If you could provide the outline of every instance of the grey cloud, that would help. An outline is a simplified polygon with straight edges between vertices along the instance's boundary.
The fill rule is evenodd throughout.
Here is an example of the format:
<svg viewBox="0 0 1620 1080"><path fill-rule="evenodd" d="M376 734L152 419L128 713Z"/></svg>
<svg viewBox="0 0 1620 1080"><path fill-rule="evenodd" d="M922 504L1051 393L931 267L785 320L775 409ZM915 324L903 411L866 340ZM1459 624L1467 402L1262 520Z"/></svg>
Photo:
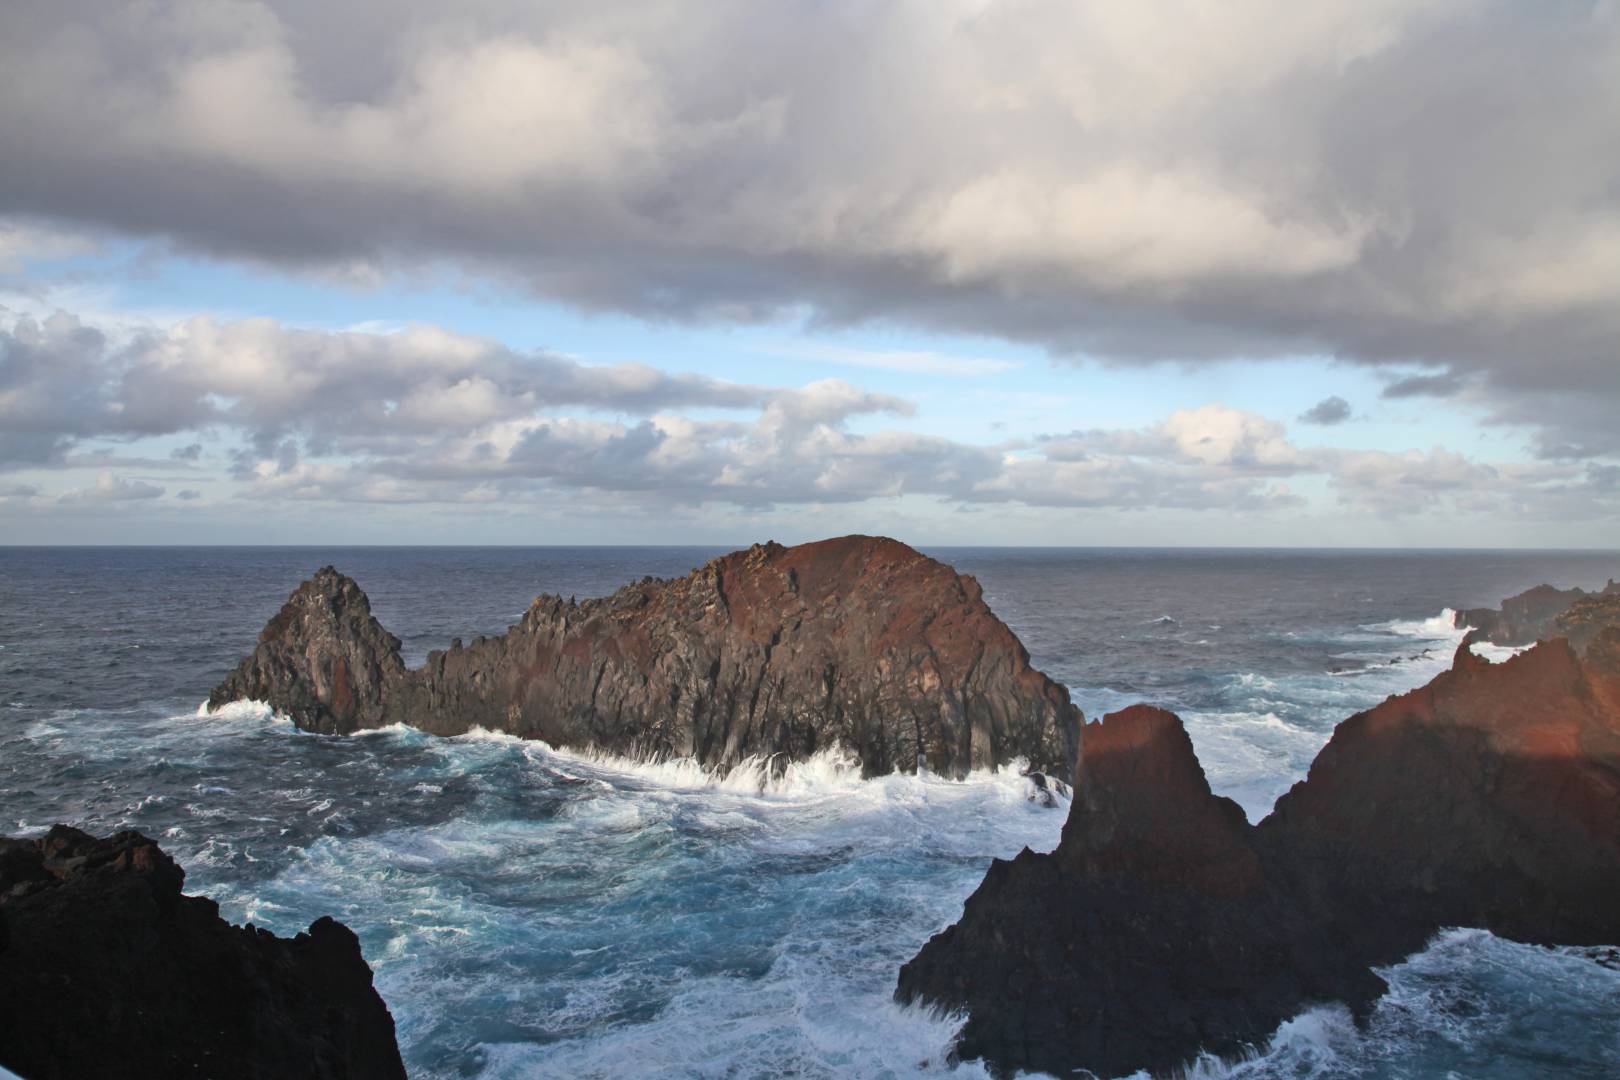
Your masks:
<svg viewBox="0 0 1620 1080"><path fill-rule="evenodd" d="M1352 411L1350 405L1343 397L1331 396L1317 403L1299 417L1300 422L1323 426L1333 426L1349 419Z"/></svg>
<svg viewBox="0 0 1620 1080"><path fill-rule="evenodd" d="M1497 406L1549 391L1620 398L1620 110L1620 16L1612 3L1244 2L1221 6L1217 28L1173 6L1027 3L860 5L518 3L333 5L309 2L129 4L60 0L8 5L0 21L0 209L36 230L102 228L161 238L181 250L307 269L358 282L425 265L454 264L580 305L660 317L750 320L809 309L814 321L885 319L1032 341L1062 353L1140 362L1323 353L1360 363L1426 365L1448 378L1478 377ZM1603 434L1535 409L1550 444L1586 445Z"/></svg>
<svg viewBox="0 0 1620 1080"><path fill-rule="evenodd" d="M171 451L171 458L177 461L195 462L199 460L203 449L201 443L194 443Z"/></svg>
<svg viewBox="0 0 1620 1080"><path fill-rule="evenodd" d="M544 353L519 353L492 342L419 326L391 334L343 333L293 328L265 318L222 323L201 317L119 342L65 312L40 321L21 316L0 328L0 466L68 464L71 448L90 437L125 439L194 431L215 425L248 432L253 456L297 457L296 434L323 452L374 447L439 431L459 431L533 415L539 409L568 406L645 414L672 407L762 408L770 403L772 391L693 375L667 374L637 363L595 367ZM178 460L195 461L201 448L194 444L174 453ZM905 403L887 398L882 407L904 410Z"/></svg>
<svg viewBox="0 0 1620 1080"><path fill-rule="evenodd" d="M133 480L121 477L108 471L103 471L92 486L68 491L58 496L57 501L68 504L79 503L112 503L151 500L161 497L165 492L163 487L139 480Z"/></svg>
<svg viewBox="0 0 1620 1080"><path fill-rule="evenodd" d="M0 416L54 449L55 458L12 461L13 467L101 468L94 485L60 494L12 494L36 510L157 499L165 489L114 470L146 466L197 475L189 444L174 458L138 454L145 440L205 431L222 441L220 478L247 499L389 503L518 504L589 497L678 510L719 505L755 510L922 495L959 506L1010 503L1042 507L1286 511L1309 505L1292 480L1323 480L1347 509L1384 515L1493 507L1505 513L1600 517L1620 513L1620 491L1602 463L1492 464L1446 451L1362 451L1296 446L1274 419L1218 404L1178 410L1143 428L1079 430L987 447L904 430L851 425L856 418L908 418L912 404L832 378L797 387L748 387L630 367L592 368L550 355L516 354L495 344L422 326L400 335L291 329L267 319L221 324L198 318L123 340L61 314L43 323L22 319L0 341L6 389ZM74 448L94 439L119 439L136 452L116 455ZM681 404L732 409L727 419L686 415Z"/></svg>
<svg viewBox="0 0 1620 1080"><path fill-rule="evenodd" d="M1380 394L1388 399L1400 399L1422 397L1452 397L1461 392L1466 384L1465 378L1454 370L1435 375L1399 377L1387 385Z"/></svg>

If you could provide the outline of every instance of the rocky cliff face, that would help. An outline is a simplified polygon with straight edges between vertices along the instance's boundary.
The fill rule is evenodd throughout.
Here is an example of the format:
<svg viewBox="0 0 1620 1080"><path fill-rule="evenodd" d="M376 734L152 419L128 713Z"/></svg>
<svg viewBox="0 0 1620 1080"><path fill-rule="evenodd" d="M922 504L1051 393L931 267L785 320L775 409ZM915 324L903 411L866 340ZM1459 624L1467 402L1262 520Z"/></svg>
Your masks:
<svg viewBox="0 0 1620 1080"><path fill-rule="evenodd" d="M1481 608L1462 610L1455 615L1454 624L1459 628L1470 627L1476 629L1483 640L1506 646L1520 646L1565 635L1567 628L1559 628L1558 619L1576 604L1596 604L1596 609L1587 611L1588 621L1597 613L1606 625L1620 620L1620 583L1610 579L1600 593L1589 593L1579 588L1560 590L1544 583L1503 601L1500 609ZM1582 650L1592 634L1583 632L1578 648Z"/></svg>
<svg viewBox="0 0 1620 1080"><path fill-rule="evenodd" d="M132 831L101 840L59 825L40 840L0 840L0 1064L30 1080L65 1078L225 1077L404 1078L391 1015L378 995L354 933L326 917L292 940L223 922L212 900L182 895L183 871L150 840Z"/></svg>
<svg viewBox="0 0 1620 1080"><path fill-rule="evenodd" d="M1088 726L1070 819L1056 851L997 862L966 905L960 922L932 939L901 972L897 996L969 1011L958 1051L1003 1069L1090 1070L1101 1076L1168 1071L1204 1051L1228 1055L1265 1040L1281 1021L1315 1003L1341 1000L1363 1015L1385 987L1370 968L1402 959L1443 926L1476 926L1529 943L1596 944L1620 938L1620 628L1595 633L1584 659L1560 639L1493 666L1460 647L1453 668L1427 686L1343 722L1308 773L1259 826L1249 826L1235 805L1211 794L1178 719L1140 706Z"/></svg>
<svg viewBox="0 0 1620 1080"><path fill-rule="evenodd" d="M1591 643L1605 627L1620 626L1620 587L1611 581L1604 592L1577 599L1553 620L1550 628L1543 636L1548 638L1563 637L1579 653L1585 653Z"/></svg>
<svg viewBox="0 0 1620 1080"><path fill-rule="evenodd" d="M1033 669L1020 642L985 604L978 583L892 539L846 537L789 548L769 543L720 557L682 579L641 581L603 598L577 603L543 595L505 635L430 654L423 668L408 672L400 661L397 641L377 624L359 587L329 567L301 586L261 635L255 651L210 695L213 706L244 697L266 701L307 729L338 733L400 721L440 734L458 734L477 726L564 746L642 757L686 757L725 768L752 756L798 759L837 745L857 753L867 775L924 767L950 776L1024 757L1033 768L1069 778L1078 748L1080 717L1065 689Z"/></svg>

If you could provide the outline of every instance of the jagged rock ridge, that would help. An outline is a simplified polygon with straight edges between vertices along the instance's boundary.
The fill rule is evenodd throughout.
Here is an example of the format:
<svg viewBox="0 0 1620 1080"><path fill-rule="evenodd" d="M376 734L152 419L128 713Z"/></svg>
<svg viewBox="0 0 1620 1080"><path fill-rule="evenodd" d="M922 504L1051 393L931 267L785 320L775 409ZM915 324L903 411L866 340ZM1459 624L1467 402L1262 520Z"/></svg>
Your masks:
<svg viewBox="0 0 1620 1080"><path fill-rule="evenodd" d="M1451 668L1427 685L1342 722L1303 779L1257 827L1248 824L1235 804L1211 794L1179 719L1141 706L1087 725L1070 818L1055 852L996 862L954 926L935 936L900 973L898 997L969 1011L957 1051L998 1068L1120 1076L1142 1069L1169 1072L1203 1051L1226 1055L1263 1043L1279 1023L1314 1003L1341 1001L1363 1016L1386 987L1371 969L1407 957L1443 926L1482 927L1515 940L1547 944L1611 944L1620 940L1620 643L1620 627L1595 632L1583 659L1565 640L1551 641L1494 666L1461 645Z"/></svg>
<svg viewBox="0 0 1620 1080"><path fill-rule="evenodd" d="M399 1080L405 1077L392 1018L375 989L357 938L346 926L325 917L291 940L223 921L213 900L181 894L184 872L157 845L137 832L122 832L102 840L60 824L37 840L0 838L0 1064L29 1080L171 1077L309 1078Z"/></svg>
<svg viewBox="0 0 1620 1080"><path fill-rule="evenodd" d="M1581 588L1559 589L1547 584L1541 584L1503 601L1499 609L1477 608L1458 611L1453 619L1455 627L1476 629L1482 639L1502 646L1521 646L1556 637L1568 637L1580 652L1596 631L1587 630L1620 620L1620 582L1610 579L1601 591L1592 594ZM1561 622L1566 613L1574 613L1573 620Z"/></svg>
<svg viewBox="0 0 1620 1080"><path fill-rule="evenodd" d="M706 765L730 767L751 756L799 760L836 745L857 753L867 776L925 767L951 777L1023 757L1032 768L1068 778L1076 757L1081 719L1063 687L1031 668L1025 648L985 604L978 582L892 539L854 536L791 547L765 543L715 559L682 579L646 580L584 603L541 595L507 634L431 653L421 669L406 670L396 640L377 623L359 586L328 566L299 588L262 633L256 650L211 693L212 707L241 698L265 701L306 729L338 733L400 721L439 734L460 734L476 726L560 745L640 757L691 757Z"/></svg>

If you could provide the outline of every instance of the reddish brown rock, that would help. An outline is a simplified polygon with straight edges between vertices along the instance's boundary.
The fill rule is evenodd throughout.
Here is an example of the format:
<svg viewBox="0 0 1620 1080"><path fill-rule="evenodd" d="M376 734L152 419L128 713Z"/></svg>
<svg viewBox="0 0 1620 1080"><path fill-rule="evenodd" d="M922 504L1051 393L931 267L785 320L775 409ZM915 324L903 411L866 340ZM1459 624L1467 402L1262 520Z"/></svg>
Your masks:
<svg viewBox="0 0 1620 1080"><path fill-rule="evenodd" d="M253 927L235 927L219 918L217 905L205 898L181 895L184 872L149 839L131 831L100 840L59 825L38 841L0 838L0 1065L32 1080L96 1077L117 1080L153 1077L346 1078L402 1080L405 1075L390 1014L378 994L354 933L325 917L289 941Z"/></svg>
<svg viewBox="0 0 1620 1080"><path fill-rule="evenodd" d="M933 938L901 972L897 996L968 1011L958 1051L1002 1069L1089 1070L1103 1076L1170 1071L1204 1051L1226 1055L1263 1043L1281 1021L1316 1003L1340 1001L1362 1016L1385 987L1370 969L1401 960L1445 926L1479 926L1515 940L1548 944L1613 944L1620 936L1620 627L1595 633L1584 658L1560 639L1493 666L1461 646L1452 668L1424 687L1342 722L1309 771L1260 826L1248 826L1235 804L1211 795L1180 724L1172 715L1138 706L1087 726L1071 817L1055 852L996 862L955 925Z"/></svg>
<svg viewBox="0 0 1620 1080"><path fill-rule="evenodd" d="M730 767L752 756L799 760L837 745L856 753L868 775L925 767L948 776L1025 757L1032 768L1068 778L1076 754L1080 719L1065 689L1033 669L1022 645L984 602L978 582L896 541L857 535L789 548L772 543L728 554L681 578L631 584L608 597L577 603L543 595L505 635L430 654L422 669L405 671L396 640L377 624L359 587L327 567L299 589L261 635L259 646L210 696L214 706L240 697L266 701L305 728L336 733L401 721L440 734L459 734L476 726L560 745L641 757L692 757L707 765Z"/></svg>

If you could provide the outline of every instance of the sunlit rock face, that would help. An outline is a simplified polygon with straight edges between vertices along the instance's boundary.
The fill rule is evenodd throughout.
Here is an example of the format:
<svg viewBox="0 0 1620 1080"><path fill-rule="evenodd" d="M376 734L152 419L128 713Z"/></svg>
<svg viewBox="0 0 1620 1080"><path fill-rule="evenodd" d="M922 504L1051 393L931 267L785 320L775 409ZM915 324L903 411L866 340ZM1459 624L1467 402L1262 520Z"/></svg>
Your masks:
<svg viewBox="0 0 1620 1080"><path fill-rule="evenodd" d="M1229 1055L1263 1042L1279 1023L1315 1003L1340 1001L1362 1017L1386 987L1371 968L1399 961L1446 926L1482 927L1514 940L1546 944L1602 944L1620 941L1620 639L1620 627L1595 632L1583 657L1561 638L1492 665L1461 644L1452 667L1425 686L1343 721L1302 780L1257 827L1248 824L1234 802L1212 795L1179 720L1159 710L1136 706L1087 726L1070 819L1055 852L996 862L954 926L934 937L900 973L898 997L968 1011L957 1050L1003 1070L1090 1071L1105 1076L1174 1069L1203 1051Z"/></svg>
<svg viewBox="0 0 1620 1080"><path fill-rule="evenodd" d="M565 746L639 757L691 757L708 766L729 767L751 757L802 760L821 750L841 746L857 755L867 776L923 768L951 777L1023 758L1032 769L1068 779L1078 750L1080 718L1065 689L1032 668L1025 648L985 604L978 582L892 539L852 536L792 547L768 543L723 556L681 578L632 583L608 597L580 602L542 595L506 634L431 653L418 671L404 668L397 641L372 618L366 596L354 582L328 567L303 584L264 629L257 647L211 694L212 706L243 698L266 701L308 730L341 733L401 721L443 735L480 727Z"/></svg>

